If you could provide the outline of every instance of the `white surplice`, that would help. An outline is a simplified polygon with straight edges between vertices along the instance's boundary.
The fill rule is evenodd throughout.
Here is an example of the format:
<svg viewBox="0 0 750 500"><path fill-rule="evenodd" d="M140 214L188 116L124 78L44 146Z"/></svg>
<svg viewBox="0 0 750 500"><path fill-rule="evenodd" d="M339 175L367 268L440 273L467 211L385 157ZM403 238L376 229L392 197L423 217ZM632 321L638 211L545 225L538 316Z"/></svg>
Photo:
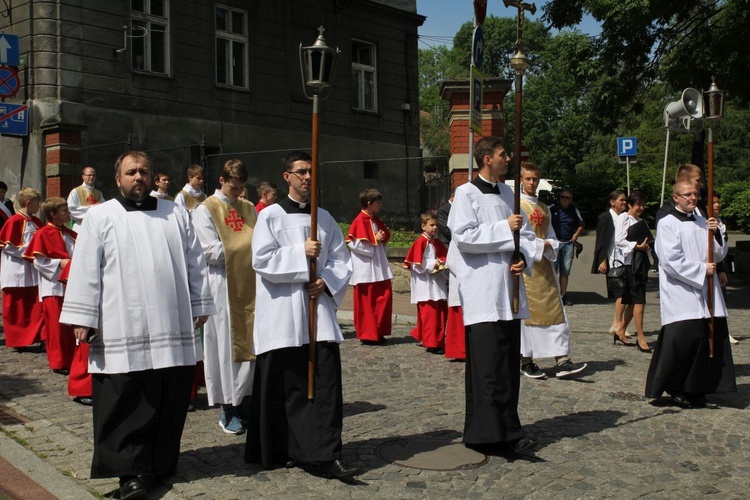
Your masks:
<svg viewBox="0 0 750 500"><path fill-rule="evenodd" d="M433 245L429 243L425 245L425 249L421 264L412 262L410 275L411 303L416 305L420 302L431 301L447 300L448 296L447 283L447 271L443 271L433 274L431 272L434 268L437 261L435 249Z"/></svg>
<svg viewBox="0 0 750 500"><path fill-rule="evenodd" d="M519 318L526 318L529 314L523 280L519 279L519 314L512 313L513 279L510 266L514 251L513 234L506 219L513 214L513 193L510 187L499 182L500 197L494 194L483 194L473 183L466 183L456 189L454 200L448 220L448 225L452 235L447 261L447 266L456 275L465 326L485 322L508 321ZM520 233L520 250L526 262L525 273L530 274L534 255L536 251L535 236L525 216Z"/></svg>
<svg viewBox="0 0 750 500"><path fill-rule="evenodd" d="M35 254L33 264L39 275L39 295L40 299L49 296L56 296L63 297L65 293L65 285L58 280L58 278L62 270L59 263L64 259L54 258L50 258L40 254ZM69 256L73 256L76 241L64 232L60 232L62 238Z"/></svg>
<svg viewBox="0 0 750 500"><path fill-rule="evenodd" d="M205 260L187 213L172 202L149 198L157 207L149 211L126 210L118 199L92 206L85 218L77 239L60 322L98 329L99 336L90 346L89 372L113 374L196 364L202 357L200 337L193 329L193 318L216 313L208 282Z"/></svg>
<svg viewBox="0 0 750 500"><path fill-rule="evenodd" d="M220 404L231 404L238 407L243 398L252 393L253 379L255 368L255 361L233 362L233 355L230 313L228 296L224 248L209 211L204 205L200 205L193 213L192 222L201 245L207 264L208 279L216 307L217 313L209 318L204 327L204 371L209 405ZM227 204L231 201L217 189L213 196Z"/></svg>
<svg viewBox="0 0 750 500"><path fill-rule="evenodd" d="M386 249L386 245L381 243L374 245L368 241L364 240L353 240L348 243L348 246L351 251L351 256L353 271L350 283L352 286L362 283L373 283L393 279L393 272L388 262ZM378 228L373 222L374 230L377 234Z"/></svg>
<svg viewBox="0 0 750 500"><path fill-rule="evenodd" d="M309 280L309 262L303 246L310 235L310 215L302 213L287 213L278 202L260 211L253 236L253 266L257 274L256 299L256 314L254 328L254 344L256 356L280 348L300 346L309 343L309 331L308 320L309 296L303 287ZM317 341L342 342L343 338L336 316L336 311L345 294L352 271L350 255L339 227L328 211L318 208L318 239L322 245L321 252L317 260L317 274L325 281L328 293L321 294L316 301L316 323Z"/></svg>
<svg viewBox="0 0 750 500"><path fill-rule="evenodd" d="M37 286L38 282L38 274L32 263L22 257L35 232L39 229L32 220L27 220L24 227L23 238L23 246L17 247L7 241L0 252L0 287L4 288L25 287Z"/></svg>
<svg viewBox="0 0 750 500"><path fill-rule="evenodd" d="M684 222L671 213L659 221L655 247L659 261L659 284L662 325L687 320L705 318L709 318L708 301L708 280L706 274L706 268L708 260L708 231L705 218L700 215L694 215L694 220ZM727 312L717 274L713 279L714 295L714 317L727 317ZM721 245L712 237L714 249L714 262L720 262L727 254L727 244Z"/></svg>
<svg viewBox="0 0 750 500"><path fill-rule="evenodd" d="M77 187L71 190L67 199L67 203L73 223L72 229L77 232L79 232L84 218L87 212L93 205L87 205L83 206L77 192ZM81 186L90 193L96 188L83 183ZM102 196L101 204L105 201L104 197Z"/></svg>

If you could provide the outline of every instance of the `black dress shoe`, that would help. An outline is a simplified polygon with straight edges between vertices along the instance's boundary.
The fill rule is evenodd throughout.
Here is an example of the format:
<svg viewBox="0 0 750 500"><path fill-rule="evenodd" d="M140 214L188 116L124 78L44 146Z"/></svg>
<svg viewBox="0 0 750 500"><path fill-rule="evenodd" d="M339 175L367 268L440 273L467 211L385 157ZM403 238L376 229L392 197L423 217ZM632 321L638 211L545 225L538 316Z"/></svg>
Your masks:
<svg viewBox="0 0 750 500"><path fill-rule="evenodd" d="M708 402L703 394L697 394L695 395L689 395L688 397L692 407L698 408L717 409L719 408L719 405L714 403Z"/></svg>
<svg viewBox="0 0 750 500"><path fill-rule="evenodd" d="M302 463L298 464L300 468L313 475L329 479L336 479L343 480L352 478L360 472L359 468L350 466L338 459L332 461L322 462Z"/></svg>
<svg viewBox="0 0 750 500"><path fill-rule="evenodd" d="M517 453L534 448L538 445L538 441L535 439L527 437L520 438L514 445L512 450Z"/></svg>
<svg viewBox="0 0 750 500"><path fill-rule="evenodd" d="M53 372L54 373L66 376L70 375L69 374L69 369L64 369L54 369L52 370Z"/></svg>
<svg viewBox="0 0 750 500"><path fill-rule="evenodd" d="M437 347L434 347L430 348L426 348L426 352L433 354L443 355L445 352L442 348Z"/></svg>
<svg viewBox="0 0 750 500"><path fill-rule="evenodd" d="M87 406L92 406L93 404L93 399L90 397L76 397L72 399L74 402Z"/></svg>
<svg viewBox="0 0 750 500"><path fill-rule="evenodd" d="M670 394L671 399L676 405L682 408L689 409L693 407L691 402L684 394L680 393Z"/></svg>
<svg viewBox="0 0 750 500"><path fill-rule="evenodd" d="M141 478L136 476L127 480L120 479L120 500L131 500L145 498L147 494L147 489L145 484Z"/></svg>

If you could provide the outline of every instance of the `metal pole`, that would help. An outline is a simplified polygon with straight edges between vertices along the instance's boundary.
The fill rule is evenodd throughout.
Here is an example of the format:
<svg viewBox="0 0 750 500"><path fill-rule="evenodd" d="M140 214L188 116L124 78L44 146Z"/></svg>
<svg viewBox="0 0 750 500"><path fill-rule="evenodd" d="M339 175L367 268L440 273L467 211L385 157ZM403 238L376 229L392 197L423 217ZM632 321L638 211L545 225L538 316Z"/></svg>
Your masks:
<svg viewBox="0 0 750 500"><path fill-rule="evenodd" d="M671 130L667 129L666 143L664 160L663 173L663 180L662 185L660 207L664 204L665 187L666 179L666 174L668 158L668 154L670 141L670 131Z"/></svg>
<svg viewBox="0 0 750 500"><path fill-rule="evenodd" d="M473 179L474 154L474 132L470 125L469 136L469 151L468 156L469 154L468 165L468 181L466 182L471 182Z"/></svg>
<svg viewBox="0 0 750 500"><path fill-rule="evenodd" d="M630 195L630 165L629 156L626 156L626 166L627 186L627 191L629 197Z"/></svg>
<svg viewBox="0 0 750 500"><path fill-rule="evenodd" d="M514 176L515 187L514 188L514 214L520 214L520 207L521 177L520 173L521 167L521 143L522 137L521 122L523 70L517 70L515 77L515 132L514 165L515 169ZM519 296L520 292L520 276L513 275L513 287L512 310L515 315L519 312L520 304ZM521 259L520 252L520 230L513 231L514 248L513 263L517 262Z"/></svg>
<svg viewBox="0 0 750 500"><path fill-rule="evenodd" d="M310 238L317 242L318 189L318 140L319 134L318 125L319 95L314 93L313 98L312 131L312 141L311 190L310 197L311 217ZM308 382L307 393L308 399L314 399L315 387L316 345L316 299L311 297L309 303L309 345L308 368ZM311 258L309 263L310 273L310 282L316 281L317 277L317 262L315 258Z"/></svg>

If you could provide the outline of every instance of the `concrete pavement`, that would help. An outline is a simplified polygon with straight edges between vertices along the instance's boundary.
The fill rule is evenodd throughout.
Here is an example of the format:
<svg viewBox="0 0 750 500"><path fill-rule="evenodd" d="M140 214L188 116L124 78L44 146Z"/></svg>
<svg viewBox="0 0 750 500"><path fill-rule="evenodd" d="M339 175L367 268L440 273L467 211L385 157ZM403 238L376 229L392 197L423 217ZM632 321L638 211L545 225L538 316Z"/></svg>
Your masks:
<svg viewBox="0 0 750 500"><path fill-rule="evenodd" d="M575 262L568 295L575 304L567 309L572 331L572 358L590 363L588 369L577 379L539 381L522 378L520 412L527 433L541 440L535 457L509 460L498 456L459 470L425 470L408 466L411 451L394 452L402 442L424 442L426 448L460 442L463 425L463 365L426 352L410 338L408 320L415 310L403 294L394 299L394 313L401 317L387 346L364 346L355 340L351 322L343 319L346 340L342 346L344 389L344 459L364 469L355 486L312 477L297 469L264 470L242 462L245 438L226 435L218 427L220 410L206 408L204 395L197 411L188 415L178 472L170 486L153 491L154 498L246 498L250 497L433 498L637 498L701 498L714 493L726 498L745 498L750 475L750 427L746 425L750 394L750 346L747 284L729 282L730 331L742 341L733 348L739 392L712 397L722 408L717 410L683 410L664 404L651 405L642 395L650 355L613 344L606 332L612 320L612 307L604 298L604 277L589 275L593 238L584 238L584 254ZM0 456L22 471L28 470L11 448L49 472L61 483L34 481L59 498L83 498L83 494L104 495L116 489L116 480L88 480L92 446L90 408L74 404L65 393L65 378L48 371L44 354L1 348L0 353L0 414L2 431L16 442L0 438ZM645 327L649 341L654 341L659 327L659 311L655 277L649 285ZM551 370L553 360L540 360L541 369Z"/></svg>

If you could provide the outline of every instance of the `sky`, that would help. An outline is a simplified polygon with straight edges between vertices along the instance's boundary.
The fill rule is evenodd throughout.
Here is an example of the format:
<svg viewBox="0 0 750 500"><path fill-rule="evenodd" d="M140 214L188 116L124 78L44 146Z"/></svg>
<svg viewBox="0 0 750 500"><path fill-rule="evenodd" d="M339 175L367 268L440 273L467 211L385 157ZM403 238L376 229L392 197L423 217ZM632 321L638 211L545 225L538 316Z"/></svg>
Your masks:
<svg viewBox="0 0 750 500"><path fill-rule="evenodd" d="M417 0L417 13L428 17L419 30L420 41L419 48L424 49L442 44L451 46L453 37L464 22L473 22L474 13L473 8L473 0ZM518 8L506 8L501 0L487 0L487 16L492 15L499 17L516 17ZM600 34L600 29L594 18L586 17L578 28L583 32L595 35ZM533 16L526 12L527 19L540 19L542 12L542 6L548 2L544 0L538 0L535 2L537 10Z"/></svg>

